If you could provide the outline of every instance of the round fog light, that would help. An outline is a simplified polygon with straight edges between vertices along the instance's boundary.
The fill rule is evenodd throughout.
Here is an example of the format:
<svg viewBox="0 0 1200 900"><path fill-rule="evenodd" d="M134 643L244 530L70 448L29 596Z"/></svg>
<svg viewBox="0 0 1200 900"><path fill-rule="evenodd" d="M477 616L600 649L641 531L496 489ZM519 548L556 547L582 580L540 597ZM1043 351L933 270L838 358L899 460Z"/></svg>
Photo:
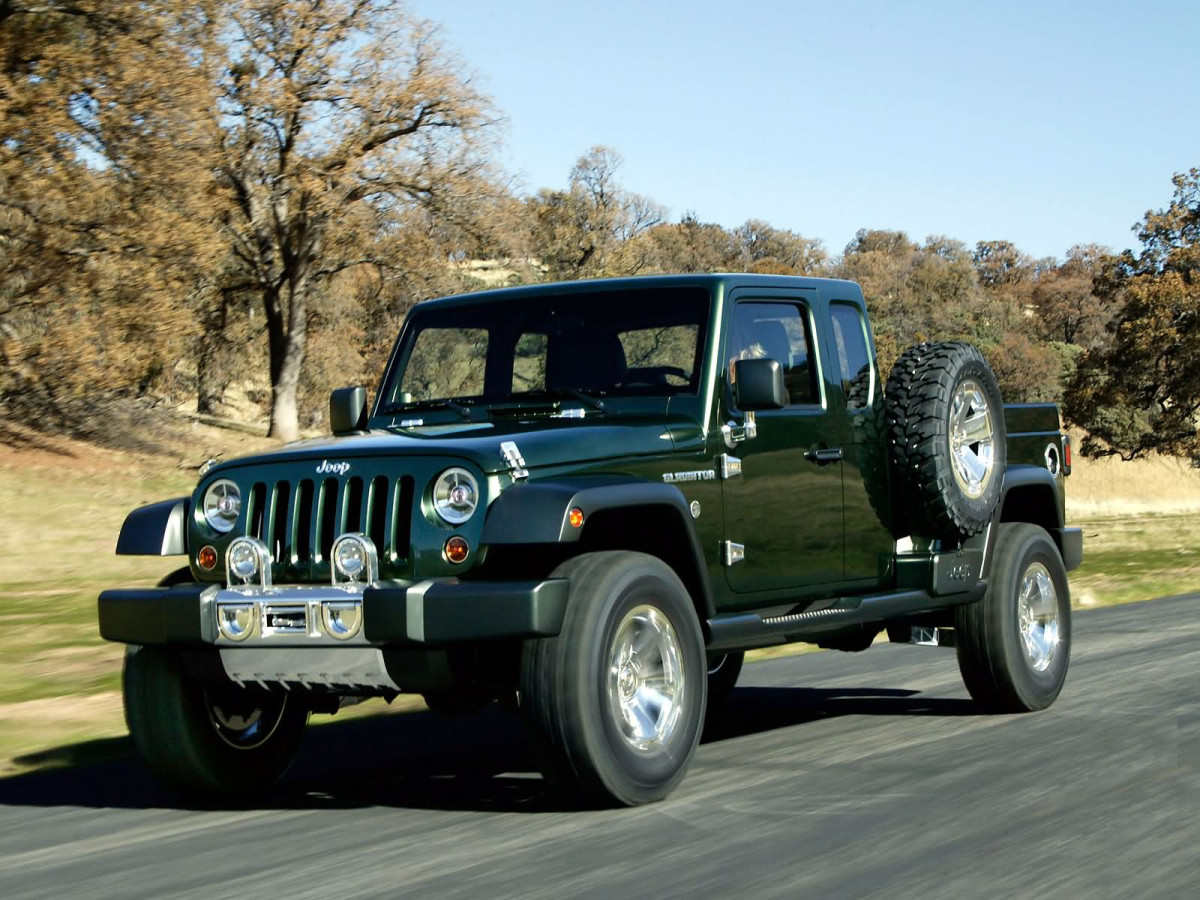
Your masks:
<svg viewBox="0 0 1200 900"><path fill-rule="evenodd" d="M257 577L263 590L271 586L272 557L265 543L255 537L243 536L233 540L227 548L225 562L228 586L232 589L244 587Z"/></svg>
<svg viewBox="0 0 1200 900"><path fill-rule="evenodd" d="M324 604L322 608L322 619L325 631L331 636L340 640L347 640L355 636L360 630L362 623L361 604L352 601L348 602L332 601Z"/></svg>
<svg viewBox="0 0 1200 900"><path fill-rule="evenodd" d="M347 533L338 538L331 549L333 584L338 585L338 575L352 583L358 582L373 583L378 580L378 556L374 543L363 533Z"/></svg>
<svg viewBox="0 0 1200 900"><path fill-rule="evenodd" d="M257 548L248 542L244 541L236 541L229 549L228 561L230 574L240 579L244 582L249 581L257 572L259 568L259 560Z"/></svg>
<svg viewBox="0 0 1200 900"><path fill-rule="evenodd" d="M241 641L250 636L254 630L256 605L245 603L220 603L217 610L218 626L222 635L233 641Z"/></svg>
<svg viewBox="0 0 1200 900"><path fill-rule="evenodd" d="M336 564L343 575L353 580L357 578L362 572L366 562L366 556L362 544L355 540L344 540L339 543L335 557Z"/></svg>

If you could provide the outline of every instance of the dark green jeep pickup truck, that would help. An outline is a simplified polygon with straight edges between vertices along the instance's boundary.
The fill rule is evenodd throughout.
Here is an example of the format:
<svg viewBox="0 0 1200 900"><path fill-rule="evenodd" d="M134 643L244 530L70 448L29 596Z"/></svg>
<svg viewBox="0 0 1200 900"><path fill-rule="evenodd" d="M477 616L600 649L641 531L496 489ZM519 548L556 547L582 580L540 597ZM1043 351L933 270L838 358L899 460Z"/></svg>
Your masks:
<svg viewBox="0 0 1200 900"><path fill-rule="evenodd" d="M1054 405L1003 406L992 372L976 349L963 343L922 344L905 353L885 380L878 371L862 292L853 282L748 275L710 275L592 281L491 291L422 303L408 316L371 409L362 388L340 389L330 399L332 438L303 441L266 454L205 466L194 494L131 512L120 534L117 553L187 556L187 564L154 588L106 590L99 598L100 633L129 646L123 679L127 719L135 744L157 776L179 789L238 793L271 784L286 770L309 714L371 697L420 692L434 710L464 709L499 698L517 703L550 784L583 802L636 804L663 798L683 779L709 711L732 691L746 650L799 640L846 651L865 650L878 635L955 645L966 686L979 705L997 711L1040 710L1056 699L1065 678L1072 637L1067 572L1082 559L1081 532L1065 526L1063 484L1071 460Z"/></svg>

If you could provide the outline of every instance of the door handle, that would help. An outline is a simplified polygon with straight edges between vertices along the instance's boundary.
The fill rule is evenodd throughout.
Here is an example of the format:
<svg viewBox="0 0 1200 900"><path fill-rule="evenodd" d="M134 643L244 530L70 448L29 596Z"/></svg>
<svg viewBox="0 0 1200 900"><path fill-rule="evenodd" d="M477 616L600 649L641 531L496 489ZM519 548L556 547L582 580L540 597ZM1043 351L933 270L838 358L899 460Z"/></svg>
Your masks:
<svg viewBox="0 0 1200 900"><path fill-rule="evenodd" d="M805 452L804 456L808 460L822 466L841 461L843 458L843 452L842 448L829 448L825 447L819 448L814 446Z"/></svg>

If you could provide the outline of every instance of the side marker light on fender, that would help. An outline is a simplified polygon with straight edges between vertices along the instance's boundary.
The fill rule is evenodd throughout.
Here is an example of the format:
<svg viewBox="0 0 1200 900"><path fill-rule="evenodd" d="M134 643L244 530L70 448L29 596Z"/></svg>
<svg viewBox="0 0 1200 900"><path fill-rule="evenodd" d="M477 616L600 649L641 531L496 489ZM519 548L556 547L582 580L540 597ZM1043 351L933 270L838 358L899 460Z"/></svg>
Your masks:
<svg viewBox="0 0 1200 900"><path fill-rule="evenodd" d="M577 507L570 510L568 516L568 520L570 525L575 528L580 528L584 522L584 512L579 508Z"/></svg>

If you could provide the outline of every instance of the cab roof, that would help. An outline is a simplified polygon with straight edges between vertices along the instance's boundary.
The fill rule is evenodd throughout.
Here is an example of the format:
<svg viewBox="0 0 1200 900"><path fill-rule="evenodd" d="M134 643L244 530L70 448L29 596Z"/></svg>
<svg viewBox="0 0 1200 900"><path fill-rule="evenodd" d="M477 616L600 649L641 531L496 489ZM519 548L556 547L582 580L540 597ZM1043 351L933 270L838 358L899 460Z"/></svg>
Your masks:
<svg viewBox="0 0 1200 900"><path fill-rule="evenodd" d="M617 278L586 279L516 286L464 293L423 301L414 307L424 310L485 302L505 302L553 294L603 292L653 288L703 287L710 290L722 285L726 290L738 287L747 287L808 289L829 288L835 285L851 287L856 295L860 295L860 287L851 281L803 276L769 275L746 273L704 273L640 276Z"/></svg>

